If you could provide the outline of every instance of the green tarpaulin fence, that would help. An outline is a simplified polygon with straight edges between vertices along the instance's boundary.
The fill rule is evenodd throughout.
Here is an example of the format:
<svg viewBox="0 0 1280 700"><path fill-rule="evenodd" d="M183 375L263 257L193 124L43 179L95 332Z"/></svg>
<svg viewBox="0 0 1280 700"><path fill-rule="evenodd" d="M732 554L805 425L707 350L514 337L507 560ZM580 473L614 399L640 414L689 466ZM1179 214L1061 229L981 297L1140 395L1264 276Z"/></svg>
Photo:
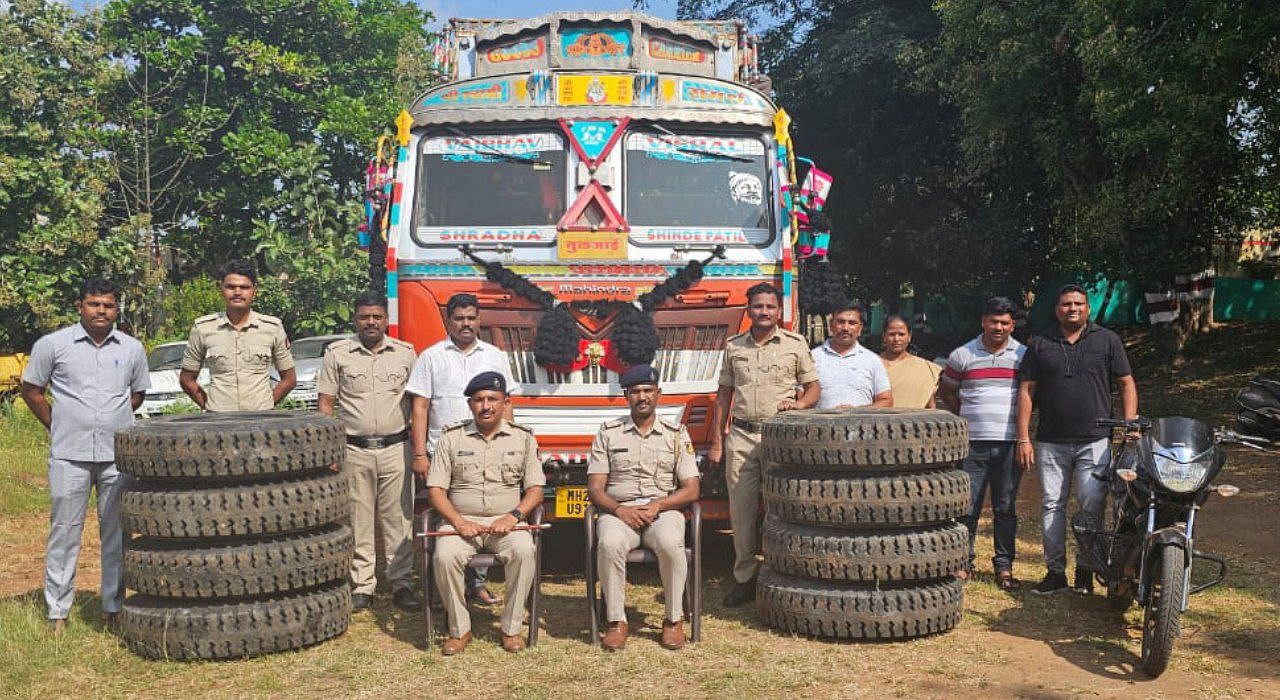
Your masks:
<svg viewBox="0 0 1280 700"><path fill-rule="evenodd" d="M1029 317L1030 326L1040 328L1053 324L1054 293L1064 284L1074 281L1086 287L1094 320L1105 325L1118 326L1148 323L1142 292L1137 286L1125 281L1098 280L1091 283L1082 283L1077 279L1063 278L1041 287ZM1214 284L1214 320L1280 321L1280 280L1263 280L1232 278L1216 278Z"/></svg>

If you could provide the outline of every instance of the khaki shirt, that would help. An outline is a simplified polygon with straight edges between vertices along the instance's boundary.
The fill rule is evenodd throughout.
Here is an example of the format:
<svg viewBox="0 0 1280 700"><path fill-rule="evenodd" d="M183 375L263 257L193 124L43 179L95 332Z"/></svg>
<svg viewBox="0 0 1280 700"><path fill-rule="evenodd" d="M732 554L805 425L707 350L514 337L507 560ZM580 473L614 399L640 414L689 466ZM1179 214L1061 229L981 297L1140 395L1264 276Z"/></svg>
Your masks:
<svg viewBox="0 0 1280 700"><path fill-rule="evenodd" d="M648 434L642 434L632 419L628 417L607 422L599 430L592 443L587 474L608 474L607 493L621 504L644 499L661 498L676 490L683 480L699 476L693 443L684 427L657 418Z"/></svg>
<svg viewBox="0 0 1280 700"><path fill-rule="evenodd" d="M407 427L410 409L405 390L416 356L413 346L401 340L386 337L376 352L368 349L356 338L342 339L327 346L316 382L318 393L335 397L335 415L344 427L346 434L356 436L384 436L399 433Z"/></svg>
<svg viewBox="0 0 1280 700"><path fill-rule="evenodd" d="M182 370L198 372L202 364L207 363L210 369L207 409L211 411L240 411L269 410L273 408L269 371L272 364L281 373L294 368L295 364L289 348L289 343L281 321L275 317L250 311L246 324L239 330L235 329L224 313L211 314L196 319L190 332L182 363Z"/></svg>
<svg viewBox="0 0 1280 700"><path fill-rule="evenodd" d="M546 485L536 441L532 432L525 427L502 421L492 440L485 440L472 419L444 430L426 480L427 487L446 488L451 503L462 515L482 517L503 515L516 507L526 489Z"/></svg>
<svg viewBox="0 0 1280 700"><path fill-rule="evenodd" d="M776 414L780 401L796 398L796 387L818 380L818 375L807 341L798 334L779 328L763 344L757 344L749 331L732 337L728 340L724 353L719 380L719 386L731 387L734 391L732 417L753 422L762 421Z"/></svg>

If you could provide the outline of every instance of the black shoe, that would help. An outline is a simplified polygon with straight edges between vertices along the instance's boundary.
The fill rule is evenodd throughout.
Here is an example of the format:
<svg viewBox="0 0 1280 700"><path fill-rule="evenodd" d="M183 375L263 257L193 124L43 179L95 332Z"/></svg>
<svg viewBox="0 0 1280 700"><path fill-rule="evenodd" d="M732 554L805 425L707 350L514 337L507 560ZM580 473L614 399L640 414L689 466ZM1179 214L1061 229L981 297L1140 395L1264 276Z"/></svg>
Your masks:
<svg viewBox="0 0 1280 700"><path fill-rule="evenodd" d="M1043 580L1032 589L1032 593L1040 595L1047 595L1054 594L1068 590L1068 582L1064 573L1051 571L1047 573Z"/></svg>
<svg viewBox="0 0 1280 700"><path fill-rule="evenodd" d="M756 596L756 583L754 579L745 583L735 582L734 586L725 597L722 604L727 607L738 607L755 600Z"/></svg>
<svg viewBox="0 0 1280 700"><path fill-rule="evenodd" d="M1092 595L1094 592L1094 577L1093 572L1077 568L1075 572L1075 580L1071 591L1079 595Z"/></svg>
<svg viewBox="0 0 1280 700"><path fill-rule="evenodd" d="M352 607L353 611L368 609L371 604L371 596L367 594L353 593L351 597Z"/></svg>
<svg viewBox="0 0 1280 700"><path fill-rule="evenodd" d="M403 610L410 611L418 610L421 606L421 602L411 588L407 587L401 587L396 589L393 595L393 602L395 606Z"/></svg>

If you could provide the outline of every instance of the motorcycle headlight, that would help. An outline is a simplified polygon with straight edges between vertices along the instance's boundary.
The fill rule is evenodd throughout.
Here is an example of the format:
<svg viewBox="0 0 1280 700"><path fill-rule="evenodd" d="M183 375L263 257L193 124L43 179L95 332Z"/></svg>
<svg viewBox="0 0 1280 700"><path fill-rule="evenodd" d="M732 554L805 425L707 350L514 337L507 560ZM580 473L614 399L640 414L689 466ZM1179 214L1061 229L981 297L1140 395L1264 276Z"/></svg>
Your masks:
<svg viewBox="0 0 1280 700"><path fill-rule="evenodd" d="M1198 460L1182 462L1165 455L1157 453L1153 455L1158 479L1163 486L1171 491L1179 493L1191 493L1197 491L1203 484L1209 471L1211 458L1207 457Z"/></svg>

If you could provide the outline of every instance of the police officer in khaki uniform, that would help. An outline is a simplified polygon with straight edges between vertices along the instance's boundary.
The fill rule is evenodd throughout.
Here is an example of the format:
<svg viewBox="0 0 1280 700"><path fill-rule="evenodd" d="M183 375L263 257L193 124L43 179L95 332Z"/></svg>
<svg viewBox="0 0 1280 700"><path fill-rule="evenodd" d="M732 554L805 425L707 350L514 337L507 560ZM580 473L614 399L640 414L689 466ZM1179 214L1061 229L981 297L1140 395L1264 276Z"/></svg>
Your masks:
<svg viewBox="0 0 1280 700"><path fill-rule="evenodd" d="M735 552L733 573L735 585L726 596L723 604L732 607L741 605L755 598L755 579L760 566L756 556L759 543L759 522L758 513L763 465L759 447L762 421L782 411L810 408L817 402L820 392L817 373L807 341L801 335L779 328L781 296L775 286L761 282L747 291L750 331L729 338L723 357L714 419L708 447L708 457L713 463L724 457ZM797 398L796 386L802 387Z"/></svg>
<svg viewBox="0 0 1280 700"><path fill-rule="evenodd" d="M220 288L226 307L224 312L200 317L193 324L184 354L179 379L181 387L201 409L212 411L253 411L270 410L296 385L296 374L287 336L280 319L252 311L251 304L256 292L256 273L252 265L242 260L231 260L219 270ZM208 393L197 384L197 374L206 361L211 369ZM281 379L272 389L269 379L269 371L273 363Z"/></svg>
<svg viewBox="0 0 1280 700"><path fill-rule="evenodd" d="M533 583L535 548L530 532L511 530L542 503L545 480L533 432L503 419L509 399L505 379L499 372L483 372L475 376L464 389L473 418L444 430L426 479L429 502L447 524L440 529L457 531L460 536L440 536L434 552L435 581L441 593L449 622L450 636L442 646L442 654L453 655L462 652L472 638L469 612L465 602L464 570L468 561L480 548L492 551L503 564L508 587L500 619L503 649L513 653L522 650L525 645L521 632L526 602Z"/></svg>
<svg viewBox="0 0 1280 700"><path fill-rule="evenodd" d="M674 651L685 645L682 602L688 571L684 548L686 523L681 509L699 498L699 476L693 444L684 426L658 418L655 412L661 394L657 373L650 365L637 365L627 370L619 379L630 409L630 417L604 423L593 441L587 470L589 498L602 513L598 521L597 560L608 625L602 636L602 645L611 652L624 647L628 629L624 607L624 596L627 553L641 544L655 552L664 589L666 611L659 644Z"/></svg>
<svg viewBox="0 0 1280 700"><path fill-rule="evenodd" d="M356 337L337 341L327 348L317 380L319 412L337 417L345 429L347 445L344 462L351 498L350 522L354 536L354 555L350 572L353 609L367 609L376 586L375 569L376 562L375 527L381 531L383 551L386 557L386 577L392 587L394 604L408 611L421 606L412 588L413 554L411 536L412 489L406 478L407 420L409 409L404 389L417 354L411 344L385 336L388 320L386 297L371 290L358 295L355 304Z"/></svg>

